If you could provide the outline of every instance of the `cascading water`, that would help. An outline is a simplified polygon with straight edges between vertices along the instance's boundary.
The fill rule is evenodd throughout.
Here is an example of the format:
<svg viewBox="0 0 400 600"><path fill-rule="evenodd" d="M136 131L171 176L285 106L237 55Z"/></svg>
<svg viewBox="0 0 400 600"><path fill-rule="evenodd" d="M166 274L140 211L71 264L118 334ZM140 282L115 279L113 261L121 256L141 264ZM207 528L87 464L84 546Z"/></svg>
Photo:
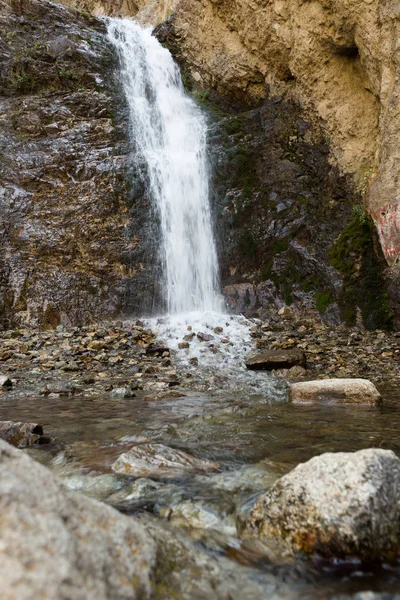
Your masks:
<svg viewBox="0 0 400 600"><path fill-rule="evenodd" d="M185 94L179 70L170 53L151 35L151 31L128 19L107 19L109 39L118 52L122 81L129 109L131 135L137 150L146 161L151 197L160 218L161 228L161 255L164 273L164 287L168 315L148 320L150 327L158 332L177 353L181 364L198 363L207 373L207 380L210 384L215 375L220 379L221 374L229 384L237 387L238 379L242 379L248 388L271 388L270 379L262 378L262 386L258 377L246 372L243 357L253 347L250 328L253 324L242 317L225 314L223 300L218 287L218 266L209 201L209 177L206 154L207 123L205 117L192 99ZM218 375L214 372L218 363Z"/></svg>
<svg viewBox="0 0 400 600"><path fill-rule="evenodd" d="M218 263L211 222L206 147L207 124L203 115L191 98L185 94L179 70L170 53L152 36L150 31L127 19L109 19L108 24L108 36L118 52L124 89L129 106L131 134L134 138L138 150L143 156L147 164L151 196L160 217L162 242L161 255L165 275L164 290L169 314L179 314L191 311L222 311L223 302L218 290Z"/></svg>

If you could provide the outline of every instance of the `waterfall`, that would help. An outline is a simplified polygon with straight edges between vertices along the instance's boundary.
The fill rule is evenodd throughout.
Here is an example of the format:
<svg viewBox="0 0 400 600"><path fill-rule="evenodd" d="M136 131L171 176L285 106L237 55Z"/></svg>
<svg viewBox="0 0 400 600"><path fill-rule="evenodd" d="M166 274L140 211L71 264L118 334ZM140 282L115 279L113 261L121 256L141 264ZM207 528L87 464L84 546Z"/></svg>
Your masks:
<svg viewBox="0 0 400 600"><path fill-rule="evenodd" d="M150 194L161 223L161 239L160 250L164 276L163 288L169 314L212 311L220 312L223 308L222 298L218 291L218 265L209 204L209 177L206 152L207 123L205 117L191 98L185 94L179 70L170 53L151 35L151 31L128 19L108 19L108 37L118 52L122 81L129 109L130 133L137 149L147 164Z"/></svg>

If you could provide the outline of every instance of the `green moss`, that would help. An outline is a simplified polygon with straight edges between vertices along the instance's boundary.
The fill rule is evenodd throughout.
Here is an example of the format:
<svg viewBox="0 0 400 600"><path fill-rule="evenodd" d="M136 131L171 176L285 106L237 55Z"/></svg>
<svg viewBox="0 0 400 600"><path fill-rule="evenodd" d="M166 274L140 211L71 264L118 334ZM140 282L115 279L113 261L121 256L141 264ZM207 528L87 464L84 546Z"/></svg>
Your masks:
<svg viewBox="0 0 400 600"><path fill-rule="evenodd" d="M330 292L322 291L317 291L316 294L316 309L321 313L322 313L326 312L327 308L334 300L334 299Z"/></svg>
<svg viewBox="0 0 400 600"><path fill-rule="evenodd" d="M194 97L201 103L207 102L209 98L209 94L208 90L197 88L193 93Z"/></svg>
<svg viewBox="0 0 400 600"><path fill-rule="evenodd" d="M224 126L225 132L229 135L233 135L241 132L242 130L242 126L240 121L237 117L229 119L225 122Z"/></svg>
<svg viewBox="0 0 400 600"><path fill-rule="evenodd" d="M357 205L353 209L352 217L329 252L330 263L343 275L343 290L339 302L345 322L350 326L356 323L357 307L360 308L365 326L370 329L378 328L391 329L393 315L390 309L385 281L382 274L382 268L374 249L374 224L365 214L361 207Z"/></svg>
<svg viewBox="0 0 400 600"><path fill-rule="evenodd" d="M273 253L274 255L279 254L288 250L289 246L289 241L288 239L285 239L281 240L275 240L273 248Z"/></svg>
<svg viewBox="0 0 400 600"><path fill-rule="evenodd" d="M241 234L239 240L239 246L242 253L247 257L251 258L255 258L257 254L257 250L258 246L250 230L248 229L244 229Z"/></svg>
<svg viewBox="0 0 400 600"><path fill-rule="evenodd" d="M63 69L58 72L60 78L66 81L75 81L79 80L79 75L75 72L71 70L65 69Z"/></svg>
<svg viewBox="0 0 400 600"><path fill-rule="evenodd" d="M33 74L25 70L22 66L13 72L11 76L12 84L13 89L17 92L22 93L26 93L31 92L35 89L36 85L35 79Z"/></svg>

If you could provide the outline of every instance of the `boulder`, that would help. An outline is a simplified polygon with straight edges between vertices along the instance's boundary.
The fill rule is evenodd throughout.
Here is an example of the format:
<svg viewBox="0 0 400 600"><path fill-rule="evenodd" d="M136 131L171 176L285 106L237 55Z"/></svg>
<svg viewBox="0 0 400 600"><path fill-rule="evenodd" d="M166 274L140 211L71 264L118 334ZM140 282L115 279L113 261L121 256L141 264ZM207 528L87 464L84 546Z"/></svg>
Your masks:
<svg viewBox="0 0 400 600"><path fill-rule="evenodd" d="M156 476L169 477L175 477L186 473L202 471L217 471L220 465L217 463L198 459L182 451L170 448L161 444L151 443L146 443L134 446L127 452L121 455L115 462L111 468L114 472L137 477L152 477Z"/></svg>
<svg viewBox="0 0 400 600"><path fill-rule="evenodd" d="M51 384L47 384L39 390L40 395L48 396L51 394L55 394L61 396L69 396L74 395L76 391L76 386L73 384L68 382L66 383L60 382L56 382Z"/></svg>
<svg viewBox="0 0 400 600"><path fill-rule="evenodd" d="M326 453L301 464L277 481L270 490L263 494L255 504L245 522L245 533L280 542L284 552L291 554L299 552L307 554L317 553L327 558L353 556L364 559L392 558L400 554L400 460L392 451L379 449L369 449L351 453Z"/></svg>
<svg viewBox="0 0 400 600"><path fill-rule="evenodd" d="M268 350L251 356L246 359L246 367L251 370L264 370L289 369L295 366L299 366L306 367L306 360L304 352L299 349L292 349L286 350L282 350Z"/></svg>
<svg viewBox="0 0 400 600"><path fill-rule="evenodd" d="M246 314L254 312L258 305L254 287L251 283L240 283L238 284L229 285L223 288L223 294L231 311L235 314Z"/></svg>
<svg viewBox="0 0 400 600"><path fill-rule="evenodd" d="M42 425L35 423L30 423L7 421L0 421L0 438L14 446L21 448L45 444L51 442L50 438L43 436L43 429Z"/></svg>
<svg viewBox="0 0 400 600"><path fill-rule="evenodd" d="M1 567L0 598L26 600L35 598L66 600L125 600L139 598L147 598L150 594L150 572L155 560L155 543L146 533L144 527L132 519L121 515L109 507L70 491L43 466L37 463L24 453L0 440L0 510L2 517L0 525L1 549L0 563Z"/></svg>
<svg viewBox="0 0 400 600"><path fill-rule="evenodd" d="M321 380L295 383L290 386L289 397L289 401L296 403L331 403L354 404L380 404L382 400L381 396L373 383L365 379L327 379Z"/></svg>

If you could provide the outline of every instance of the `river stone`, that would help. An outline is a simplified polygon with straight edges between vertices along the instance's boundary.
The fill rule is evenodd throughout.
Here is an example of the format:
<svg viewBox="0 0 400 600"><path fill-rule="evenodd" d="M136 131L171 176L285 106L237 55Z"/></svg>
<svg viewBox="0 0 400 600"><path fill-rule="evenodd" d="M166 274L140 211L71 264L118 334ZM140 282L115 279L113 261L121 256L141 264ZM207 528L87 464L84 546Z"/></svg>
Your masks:
<svg viewBox="0 0 400 600"><path fill-rule="evenodd" d="M198 459L182 451L170 448L161 444L153 443L135 445L127 452L122 454L115 462L111 468L114 472L137 477L152 477L156 476L169 477L173 477L186 473L202 471L217 471L220 465L217 463Z"/></svg>
<svg viewBox="0 0 400 600"><path fill-rule="evenodd" d="M136 397L135 396L135 395L130 387L122 387L118 388L114 388L110 393L110 398L113 399L119 400Z"/></svg>
<svg viewBox="0 0 400 600"><path fill-rule="evenodd" d="M305 367L306 361L304 352L299 349L292 349L286 350L268 350L251 356L246 359L246 367L251 370L264 370L285 369L289 369L295 366L300 366Z"/></svg>
<svg viewBox="0 0 400 600"><path fill-rule="evenodd" d="M52 441L48 438L43 436L43 428L40 424L8 421L0 421L0 439L4 440L12 445L20 448L43 444Z"/></svg>
<svg viewBox="0 0 400 600"><path fill-rule="evenodd" d="M277 481L257 502L251 511L245 525L245 533L280 541L285 552L292 554L299 552L307 554L318 553L326 557L346 556L350 555L365 559L391 558L400 554L400 461L392 451L373 448L352 453L326 453L301 464Z"/></svg>
<svg viewBox="0 0 400 600"><path fill-rule="evenodd" d="M0 558L0 598L27 600L34 598L65 600L129 600L139 598L148 598L150 594L150 572L156 558L156 545L139 523L98 502L70 491L47 469L34 461L27 455L0 440L0 537L1 541Z"/></svg>
<svg viewBox="0 0 400 600"><path fill-rule="evenodd" d="M7 376L3 375L0 375L0 388L6 389L10 389L12 387L12 383L11 379Z"/></svg>
<svg viewBox="0 0 400 600"><path fill-rule="evenodd" d="M365 379L327 379L314 381L295 383L290 386L289 397L289 401L296 403L332 403L355 404L381 404L382 398L373 383Z"/></svg>

